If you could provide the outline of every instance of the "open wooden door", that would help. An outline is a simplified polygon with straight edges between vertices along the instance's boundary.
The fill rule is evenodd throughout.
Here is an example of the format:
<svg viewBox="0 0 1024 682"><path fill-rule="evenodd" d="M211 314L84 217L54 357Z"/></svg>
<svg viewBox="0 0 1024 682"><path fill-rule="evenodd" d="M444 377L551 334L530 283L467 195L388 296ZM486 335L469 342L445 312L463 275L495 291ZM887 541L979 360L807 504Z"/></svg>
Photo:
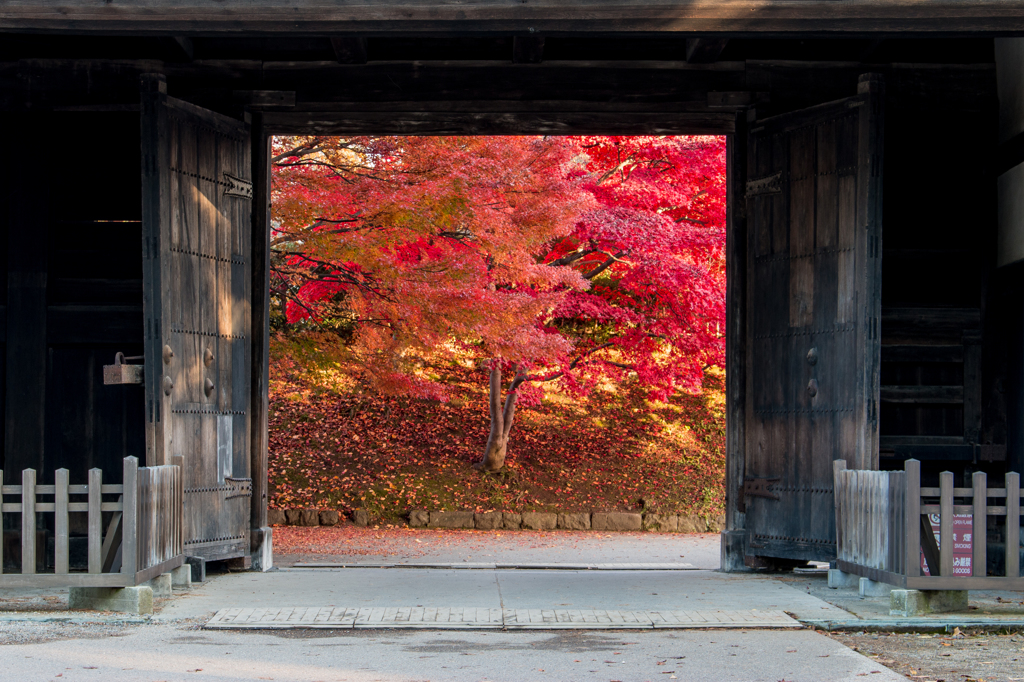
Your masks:
<svg viewBox="0 0 1024 682"><path fill-rule="evenodd" d="M212 560L248 556L251 483L249 471L250 292L251 182L249 129L246 124L167 96L162 76L145 76L142 95L143 217L147 466L166 464L181 456L184 476L184 553Z"/></svg>
<svg viewBox="0 0 1024 682"><path fill-rule="evenodd" d="M747 556L826 561L836 556L832 460L845 459L849 468L876 469L878 460L879 340L881 261L882 91L880 76L862 76L857 96L751 123L749 136L746 196L748 228L748 305L746 439L742 505L746 510Z"/></svg>

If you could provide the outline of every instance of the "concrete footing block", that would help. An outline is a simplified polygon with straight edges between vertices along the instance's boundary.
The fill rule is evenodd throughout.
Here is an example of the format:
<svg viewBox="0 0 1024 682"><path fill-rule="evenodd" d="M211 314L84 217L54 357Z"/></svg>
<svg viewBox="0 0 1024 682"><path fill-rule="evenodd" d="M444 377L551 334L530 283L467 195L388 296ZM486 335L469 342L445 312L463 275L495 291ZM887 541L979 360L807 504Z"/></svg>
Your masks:
<svg viewBox="0 0 1024 682"><path fill-rule="evenodd" d="M744 561L746 538L746 530L732 530L721 533L721 556L720 563L722 572L750 572ZM679 521L681 527L684 517L680 517Z"/></svg>
<svg viewBox="0 0 1024 682"><path fill-rule="evenodd" d="M929 590L893 589L890 595L890 615L907 617L924 615L931 613L943 613L962 612L968 610L968 590Z"/></svg>
<svg viewBox="0 0 1024 682"><path fill-rule="evenodd" d="M845 572L839 569L833 568L828 569L828 587L833 589L846 588L859 588L859 583L860 579L857 575Z"/></svg>
<svg viewBox="0 0 1024 682"><path fill-rule="evenodd" d="M191 586L191 566L187 563L174 569L170 573L172 587L187 588Z"/></svg>
<svg viewBox="0 0 1024 682"><path fill-rule="evenodd" d="M270 527L263 527L258 530L251 531L251 540L250 544L251 550L252 569L257 571L264 572L270 570L273 566L273 529Z"/></svg>
<svg viewBox="0 0 1024 682"><path fill-rule="evenodd" d="M171 573L163 573L142 584L150 587L154 598L167 598L171 597L173 593L172 588L173 583Z"/></svg>
<svg viewBox="0 0 1024 682"><path fill-rule="evenodd" d="M893 586L885 583L874 581L864 577L859 577L859 593L861 597L884 597L889 596L891 591L893 590Z"/></svg>
<svg viewBox="0 0 1024 682"><path fill-rule="evenodd" d="M95 587L71 587L69 594L69 609L74 610L97 610L142 615L153 614L153 591L149 586L141 585L132 587L117 588Z"/></svg>

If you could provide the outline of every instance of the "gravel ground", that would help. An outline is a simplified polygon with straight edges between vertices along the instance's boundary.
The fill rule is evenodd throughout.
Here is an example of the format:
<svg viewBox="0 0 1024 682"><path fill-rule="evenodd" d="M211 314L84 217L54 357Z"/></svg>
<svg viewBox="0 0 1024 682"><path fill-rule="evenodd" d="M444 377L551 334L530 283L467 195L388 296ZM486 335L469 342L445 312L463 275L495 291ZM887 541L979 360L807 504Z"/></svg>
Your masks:
<svg viewBox="0 0 1024 682"><path fill-rule="evenodd" d="M827 635L835 640L914 681L939 682L1010 682L1024 680L1024 634L960 634L944 635L901 633L847 633L837 632Z"/></svg>

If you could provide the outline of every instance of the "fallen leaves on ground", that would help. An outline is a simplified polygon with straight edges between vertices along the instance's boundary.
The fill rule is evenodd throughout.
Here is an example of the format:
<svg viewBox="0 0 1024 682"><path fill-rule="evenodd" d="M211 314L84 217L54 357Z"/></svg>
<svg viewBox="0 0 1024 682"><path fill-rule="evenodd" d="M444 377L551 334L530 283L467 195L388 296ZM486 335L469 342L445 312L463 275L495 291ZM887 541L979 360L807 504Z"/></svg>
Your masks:
<svg viewBox="0 0 1024 682"><path fill-rule="evenodd" d="M678 393L665 403L647 401L640 390L596 391L590 397L572 400L556 394L540 405L520 408L510 442L506 468L495 474L482 474L471 466L479 459L488 436L485 373L456 365L440 369L456 396L449 402L383 396L341 381L326 389L288 359L287 342L277 340L272 371L269 456L270 508L368 509L377 519L395 520L413 509L489 511L584 511L637 510L718 515L724 504L724 396L722 375L710 375L702 394Z"/></svg>

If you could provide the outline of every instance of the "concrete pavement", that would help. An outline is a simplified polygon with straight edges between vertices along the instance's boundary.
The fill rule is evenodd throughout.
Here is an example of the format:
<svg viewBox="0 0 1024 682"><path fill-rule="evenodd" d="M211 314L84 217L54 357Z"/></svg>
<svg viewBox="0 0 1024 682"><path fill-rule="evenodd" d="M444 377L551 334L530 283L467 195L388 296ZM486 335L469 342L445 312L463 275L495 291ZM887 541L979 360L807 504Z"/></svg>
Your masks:
<svg viewBox="0 0 1024 682"><path fill-rule="evenodd" d="M849 681L893 682L906 679L830 639L809 631L674 631L618 632L574 631L552 632L325 631L236 632L195 630L191 624L161 622L153 625L131 626L115 637L58 639L44 643L3 645L0 679L29 682L51 680L66 682L234 682L242 680L273 680L277 682L536 682L608 681L641 682L676 680L720 682Z"/></svg>

